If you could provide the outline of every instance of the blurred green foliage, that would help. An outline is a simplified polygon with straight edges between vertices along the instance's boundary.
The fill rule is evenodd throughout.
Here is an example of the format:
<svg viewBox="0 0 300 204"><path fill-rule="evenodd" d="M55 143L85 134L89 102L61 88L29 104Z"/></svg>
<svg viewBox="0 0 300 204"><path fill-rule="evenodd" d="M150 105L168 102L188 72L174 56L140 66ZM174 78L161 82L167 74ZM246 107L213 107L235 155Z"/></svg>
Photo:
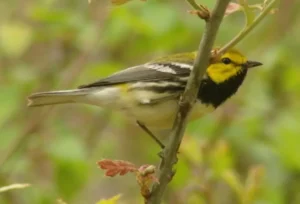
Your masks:
<svg viewBox="0 0 300 204"><path fill-rule="evenodd" d="M96 165L96 161L105 158L128 160L138 165L151 163L157 165L159 160L156 154L160 149L131 121L125 120L121 115L97 108L83 105L63 105L52 108L26 108L26 96L35 91L72 88L108 75L118 70L167 54L195 50L198 46L204 25L198 18L187 13L190 8L184 1L174 0L164 0L132 1L122 6L112 7L109 2L95 0L90 4L86 1L31 0L23 1L14 0L0 2L0 90L1 94L0 107L0 187L16 183L31 183L31 187L10 191L0 194L0 203L54 203L60 198L68 203L95 203L103 198L110 198L121 193L119 203L141 203L142 199L133 176L106 178ZM165 203L255 203L263 204L300 203L300 60L299 56L300 2L295 0L281 2L277 13L270 16L239 44L238 48L250 58L263 62L264 66L251 71L245 83L237 95L216 112L191 123L183 142L176 174L168 189ZM216 45L222 45L230 40L243 26L243 17L241 13L236 13L225 18L217 38ZM216 1L204 0L200 2L211 9ZM261 1L249 0L250 3L257 3Z"/></svg>

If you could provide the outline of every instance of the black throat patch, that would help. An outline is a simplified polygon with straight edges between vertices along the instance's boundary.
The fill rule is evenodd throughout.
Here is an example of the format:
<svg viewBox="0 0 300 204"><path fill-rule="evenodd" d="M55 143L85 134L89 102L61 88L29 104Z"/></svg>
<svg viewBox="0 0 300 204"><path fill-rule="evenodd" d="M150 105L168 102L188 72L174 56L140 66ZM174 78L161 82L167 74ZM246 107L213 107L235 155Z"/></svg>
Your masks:
<svg viewBox="0 0 300 204"><path fill-rule="evenodd" d="M200 99L202 103L209 105L213 105L216 108L224 102L234 94L235 94L238 89L244 80L247 73L247 69L243 69L239 74L223 82L218 84L213 81L208 77L208 78L202 80L198 94L198 100Z"/></svg>

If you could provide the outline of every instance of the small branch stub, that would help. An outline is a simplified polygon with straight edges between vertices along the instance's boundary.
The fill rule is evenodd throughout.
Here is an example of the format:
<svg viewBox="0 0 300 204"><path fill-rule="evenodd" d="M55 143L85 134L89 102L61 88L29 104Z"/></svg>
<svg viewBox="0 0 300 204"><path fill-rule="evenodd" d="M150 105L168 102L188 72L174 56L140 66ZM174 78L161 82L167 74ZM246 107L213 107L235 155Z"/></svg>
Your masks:
<svg viewBox="0 0 300 204"><path fill-rule="evenodd" d="M187 11L191 14L196 15L202 19L206 21L208 21L210 18L210 12L207 7L203 6L204 5L199 5L199 9Z"/></svg>

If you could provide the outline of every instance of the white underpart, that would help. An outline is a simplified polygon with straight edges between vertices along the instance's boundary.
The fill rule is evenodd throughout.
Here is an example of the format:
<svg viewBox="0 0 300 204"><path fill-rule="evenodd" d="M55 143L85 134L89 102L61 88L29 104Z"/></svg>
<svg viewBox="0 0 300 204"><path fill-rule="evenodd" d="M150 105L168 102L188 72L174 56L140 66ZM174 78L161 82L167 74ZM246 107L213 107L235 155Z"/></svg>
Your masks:
<svg viewBox="0 0 300 204"><path fill-rule="evenodd" d="M120 102L121 90L119 87L105 87L107 88L96 89L89 94L84 97L82 102L86 103L103 107L109 107L113 108L117 106Z"/></svg>
<svg viewBox="0 0 300 204"><path fill-rule="evenodd" d="M159 94L148 90L144 90L138 89L139 90L135 90L131 92L130 93L131 97L134 101L135 104L149 104L154 100L156 100L160 98L163 98L169 95L168 93L161 93Z"/></svg>

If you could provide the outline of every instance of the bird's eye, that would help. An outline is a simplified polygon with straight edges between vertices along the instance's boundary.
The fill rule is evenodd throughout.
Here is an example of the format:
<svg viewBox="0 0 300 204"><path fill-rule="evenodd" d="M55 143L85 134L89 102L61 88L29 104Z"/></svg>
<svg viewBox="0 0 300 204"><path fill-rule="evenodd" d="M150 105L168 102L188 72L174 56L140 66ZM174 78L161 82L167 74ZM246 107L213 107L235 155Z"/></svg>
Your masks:
<svg viewBox="0 0 300 204"><path fill-rule="evenodd" d="M231 62L232 61L228 58L223 58L222 61L224 64L230 64Z"/></svg>

